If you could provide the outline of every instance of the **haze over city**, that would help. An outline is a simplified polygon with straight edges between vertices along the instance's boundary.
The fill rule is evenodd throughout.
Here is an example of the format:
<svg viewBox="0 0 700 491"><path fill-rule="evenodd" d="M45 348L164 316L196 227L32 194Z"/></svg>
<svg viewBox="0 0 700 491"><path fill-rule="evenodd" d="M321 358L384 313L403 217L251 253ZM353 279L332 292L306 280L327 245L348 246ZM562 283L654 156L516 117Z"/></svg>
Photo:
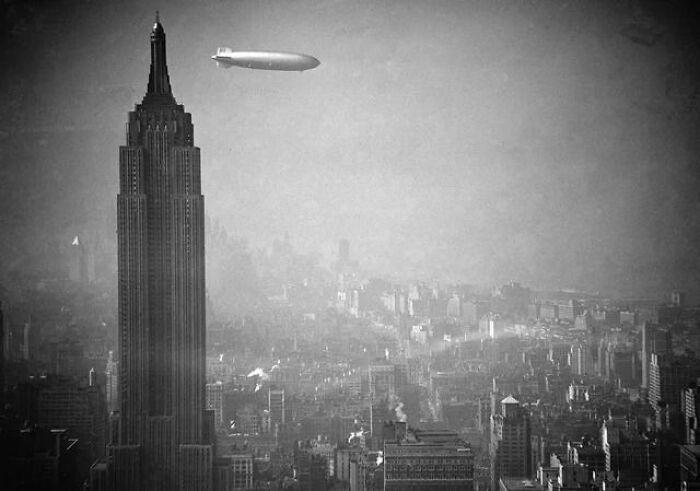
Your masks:
<svg viewBox="0 0 700 491"><path fill-rule="evenodd" d="M659 491L700 489L700 196L700 36L700 2L668 1L356 1L350 0L146 2L7 0L0 7L0 416L0 486L3 490L118 491Z"/></svg>
<svg viewBox="0 0 700 491"><path fill-rule="evenodd" d="M394 277L495 284L513 280L544 288L573 288L658 298L674 288L696 295L698 284L698 62L691 2L405 2L303 1L173 2L9 2L4 9L3 71L0 146L4 274L28 262L50 243L69 243L76 234L94 237L106 247L114 247L118 146L123 143L123 116L143 94L149 54L143 42L157 7L167 27L174 97L195 115L195 136L202 151L202 177L208 217L258 249L287 234L297 251L318 254L325 265L334 260L338 239L347 237L363 271ZM246 49L278 49L311 53L322 62L317 69L303 73L218 70L210 58L218 46Z"/></svg>

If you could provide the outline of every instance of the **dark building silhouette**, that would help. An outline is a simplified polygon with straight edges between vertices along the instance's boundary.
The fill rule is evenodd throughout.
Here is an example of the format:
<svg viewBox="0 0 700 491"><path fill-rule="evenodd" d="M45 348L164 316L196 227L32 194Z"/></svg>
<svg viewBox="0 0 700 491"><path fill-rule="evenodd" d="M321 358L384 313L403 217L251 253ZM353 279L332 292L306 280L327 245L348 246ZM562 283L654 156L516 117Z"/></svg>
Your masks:
<svg viewBox="0 0 700 491"><path fill-rule="evenodd" d="M104 457L105 445L107 430L107 412L102 388L94 385L88 386L81 386L77 383L67 380L50 380L38 391L36 404L37 410L36 422L41 426L47 428L58 428L67 429L69 437L77 439L78 443L76 449L77 468L79 476L86 476L89 472L90 465L96 460Z"/></svg>
<svg viewBox="0 0 700 491"><path fill-rule="evenodd" d="M211 488L212 443L207 435L205 415L205 294L204 261L204 202L200 187L200 152L194 145L191 116L173 98L166 63L166 42L164 30L157 17L151 35L151 65L146 96L128 115L125 145L120 148L120 191L118 197L119 400L119 443L110 448L108 463L109 484L115 489L173 490L194 488L202 490Z"/></svg>
<svg viewBox="0 0 700 491"><path fill-rule="evenodd" d="M79 489L80 483L76 473L77 439L69 438L66 429L49 429L41 427L14 428L11 422L5 419L1 422L2 430L0 437L0 473L3 489L12 490L48 490L67 491Z"/></svg>
<svg viewBox="0 0 700 491"><path fill-rule="evenodd" d="M524 407L511 395L501 401L501 413L492 416L491 431L491 476L494 489L498 487L499 479L504 477L521 479L531 477L531 454L530 441L531 431L529 415Z"/></svg>

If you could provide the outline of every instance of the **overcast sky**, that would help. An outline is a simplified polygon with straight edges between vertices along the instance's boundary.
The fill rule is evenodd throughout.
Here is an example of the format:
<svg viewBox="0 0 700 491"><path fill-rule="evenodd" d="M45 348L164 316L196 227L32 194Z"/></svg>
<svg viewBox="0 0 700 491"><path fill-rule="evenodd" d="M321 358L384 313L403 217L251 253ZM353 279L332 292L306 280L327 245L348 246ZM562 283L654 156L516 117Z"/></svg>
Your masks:
<svg viewBox="0 0 700 491"><path fill-rule="evenodd" d="M0 130L1 192L27 188L19 197L38 196L23 215L21 203L2 201L5 234L45 234L55 229L67 235L102 228L103 242L112 243L117 187L118 146L124 143L125 114L144 96L148 74L150 29L158 7L167 37L169 71L175 97L193 115L196 145L202 149L202 174L207 214L255 246L264 246L288 232L296 249L334 257L340 237L350 239L351 253L367 269L381 274L492 284L513 280L540 287L572 287L628 294L660 295L676 287L697 294L700 224L698 44L693 44L692 2L583 1L452 1L262 0L206 2L64 2L5 13L14 30L2 49L2 64L14 68L0 75L4 97ZM302 73L217 69L210 57L218 46L304 52L322 61L317 69ZM31 134L36 143L18 144Z"/></svg>

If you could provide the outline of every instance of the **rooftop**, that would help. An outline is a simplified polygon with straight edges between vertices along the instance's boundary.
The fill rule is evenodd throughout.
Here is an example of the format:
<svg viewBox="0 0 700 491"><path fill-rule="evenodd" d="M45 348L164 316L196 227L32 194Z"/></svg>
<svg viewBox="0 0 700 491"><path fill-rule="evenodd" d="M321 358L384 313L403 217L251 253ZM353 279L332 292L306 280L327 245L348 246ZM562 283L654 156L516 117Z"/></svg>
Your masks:
<svg viewBox="0 0 700 491"><path fill-rule="evenodd" d="M520 404L520 402L511 395L509 395L500 402L503 404Z"/></svg>

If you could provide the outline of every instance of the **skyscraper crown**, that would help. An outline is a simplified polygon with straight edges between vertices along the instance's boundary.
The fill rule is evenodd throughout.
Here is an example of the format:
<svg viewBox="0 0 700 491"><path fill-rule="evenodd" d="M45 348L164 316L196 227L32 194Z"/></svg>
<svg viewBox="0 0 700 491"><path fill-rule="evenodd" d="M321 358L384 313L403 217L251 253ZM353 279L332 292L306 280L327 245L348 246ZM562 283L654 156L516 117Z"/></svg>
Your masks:
<svg viewBox="0 0 700 491"><path fill-rule="evenodd" d="M151 34L151 60L149 78L146 96L144 98L143 103L174 103L167 67L166 56L166 39L164 29L160 21L159 14L157 11Z"/></svg>

